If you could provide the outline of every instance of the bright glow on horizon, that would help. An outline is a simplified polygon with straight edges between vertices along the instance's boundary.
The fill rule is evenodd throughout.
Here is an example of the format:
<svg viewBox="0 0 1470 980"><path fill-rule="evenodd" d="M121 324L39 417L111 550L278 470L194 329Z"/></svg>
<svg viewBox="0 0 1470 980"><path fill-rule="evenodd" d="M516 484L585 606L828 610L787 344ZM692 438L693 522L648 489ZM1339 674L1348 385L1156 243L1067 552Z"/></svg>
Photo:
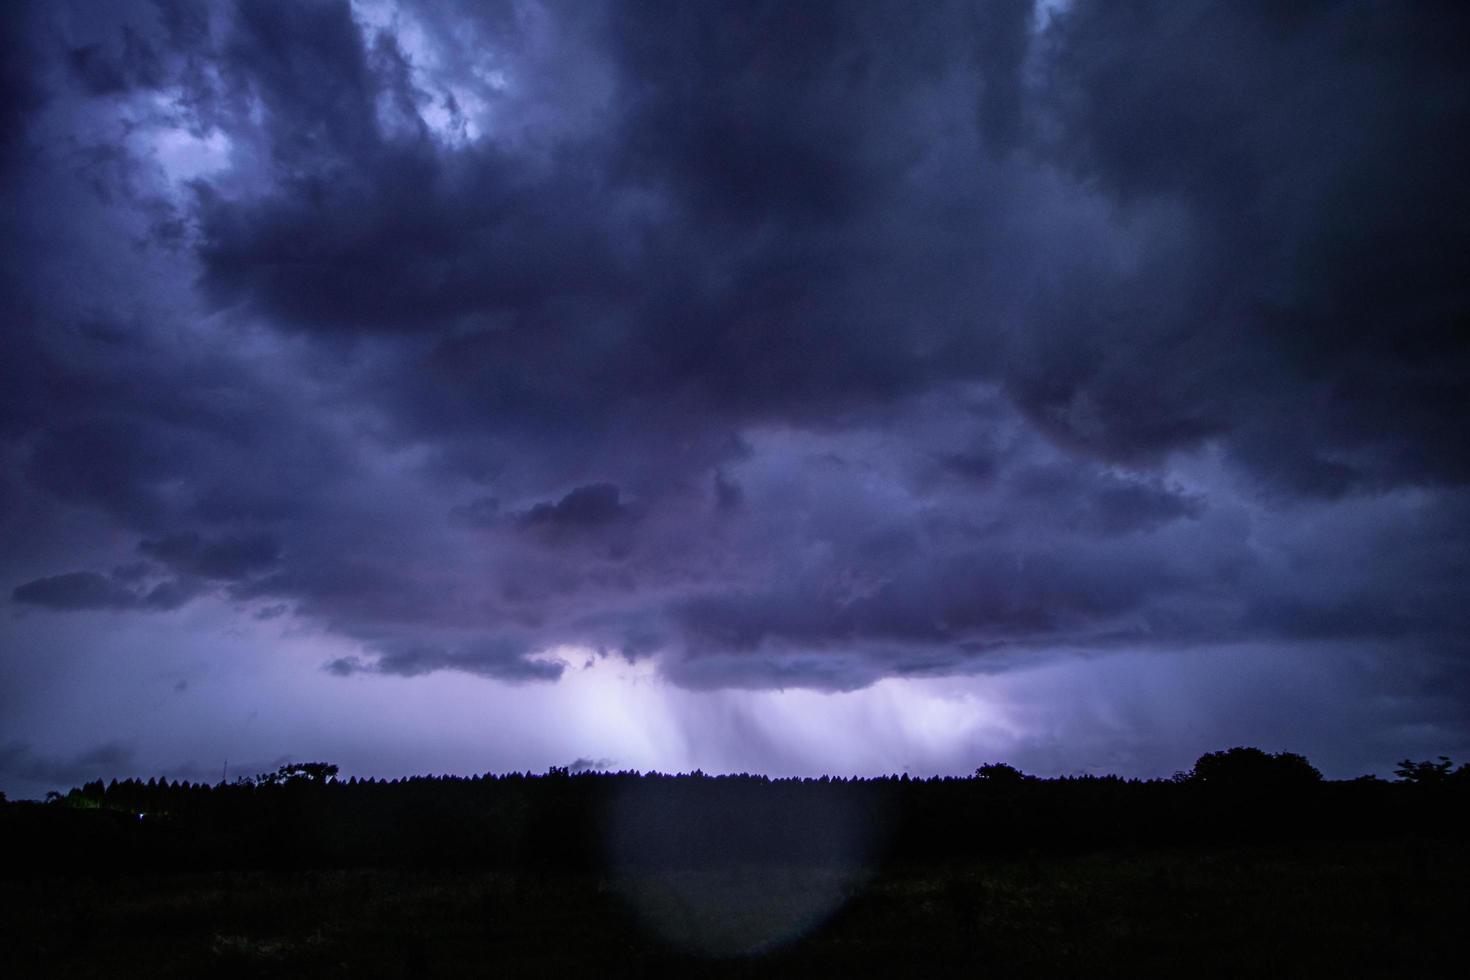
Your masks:
<svg viewBox="0 0 1470 980"><path fill-rule="evenodd" d="M575 647L553 648L538 656L568 664L560 681L516 684L449 671L406 677L360 673L344 679L322 669L328 660L363 652L357 644L288 615L267 621L219 599L202 599L172 621L119 613L87 613L61 620L47 615L29 615L9 623L15 645L110 677L91 697L56 702L43 691L17 691L27 709L11 720L22 727L30 715L45 715L56 739L33 750L51 760L77 759L105 735L117 739L120 759L108 764L108 776L158 775L213 782L228 759L232 777L270 769L286 760L319 759L339 763L343 775L388 778L425 773L541 772L553 766L668 772L752 772L783 776L967 773L978 756L1000 758L1017 733L986 677L887 679L862 690L837 693L801 689L696 691L678 687L661 676L656 659L634 661ZM74 651L66 635L107 626L113 646L102 663ZM130 717L132 721L103 730L92 719ZM195 640L200 634L214 637L204 649Z"/></svg>

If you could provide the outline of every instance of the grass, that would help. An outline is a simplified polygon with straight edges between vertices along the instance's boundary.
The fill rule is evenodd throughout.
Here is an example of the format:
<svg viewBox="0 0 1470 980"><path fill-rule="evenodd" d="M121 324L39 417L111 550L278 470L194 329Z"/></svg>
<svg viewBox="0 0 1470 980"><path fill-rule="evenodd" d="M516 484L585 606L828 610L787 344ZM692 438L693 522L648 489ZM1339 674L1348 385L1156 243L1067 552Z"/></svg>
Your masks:
<svg viewBox="0 0 1470 980"><path fill-rule="evenodd" d="M1455 935L1469 914L1470 848L1464 843L1410 842L1047 855L947 866L900 866L881 869L755 868L592 875L544 875L462 871L357 870L35 878L0 882L4 935L0 972L13 977L226 977L643 976L673 970L696 976L879 974L1028 977L1457 976L1465 972L1464 944Z"/></svg>

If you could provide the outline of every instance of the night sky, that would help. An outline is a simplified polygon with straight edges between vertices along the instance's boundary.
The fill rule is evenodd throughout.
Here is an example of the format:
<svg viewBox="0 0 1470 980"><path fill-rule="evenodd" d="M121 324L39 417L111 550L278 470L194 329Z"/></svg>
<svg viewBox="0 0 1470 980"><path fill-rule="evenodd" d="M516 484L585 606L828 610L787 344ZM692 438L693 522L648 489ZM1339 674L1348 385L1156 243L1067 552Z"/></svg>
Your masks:
<svg viewBox="0 0 1470 980"><path fill-rule="evenodd" d="M1331 778L1390 772L1398 758L1470 753L1470 4L1448 3L747 3L189 2L5 3L0 46L0 789L14 797L125 774L212 781L314 758L358 775L596 768L858 774L964 772L1000 759L1041 774L1165 775L1236 743L1304 753Z"/></svg>

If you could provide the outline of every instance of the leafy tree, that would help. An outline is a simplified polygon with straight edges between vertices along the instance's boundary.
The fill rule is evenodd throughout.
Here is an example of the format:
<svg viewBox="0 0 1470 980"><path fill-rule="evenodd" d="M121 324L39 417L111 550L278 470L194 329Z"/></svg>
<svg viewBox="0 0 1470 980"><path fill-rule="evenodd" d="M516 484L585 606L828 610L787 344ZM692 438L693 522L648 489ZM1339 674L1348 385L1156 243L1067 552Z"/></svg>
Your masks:
<svg viewBox="0 0 1470 980"><path fill-rule="evenodd" d="M1026 774L1011 765L1003 763L988 763L978 767L975 772L975 777L992 784L1017 784L1038 778Z"/></svg>
<svg viewBox="0 0 1470 980"><path fill-rule="evenodd" d="M1291 752L1267 753L1255 747L1236 747L1212 753L1199 757L1189 777L1189 781L1214 787L1279 789L1313 784L1322 781L1322 775L1304 756Z"/></svg>
<svg viewBox="0 0 1470 980"><path fill-rule="evenodd" d="M291 763L280 766L275 773L263 774L255 778L258 785L281 785L293 783L324 784L335 781L339 768L336 764L317 762Z"/></svg>
<svg viewBox="0 0 1470 980"><path fill-rule="evenodd" d="M1437 762L1425 761L1416 762L1408 759L1401 760L1395 774L1400 781L1424 785L1433 785L1445 783L1454 775L1452 771L1453 765L1449 757L1440 754ZM1460 770L1464 771L1466 767L1462 766Z"/></svg>

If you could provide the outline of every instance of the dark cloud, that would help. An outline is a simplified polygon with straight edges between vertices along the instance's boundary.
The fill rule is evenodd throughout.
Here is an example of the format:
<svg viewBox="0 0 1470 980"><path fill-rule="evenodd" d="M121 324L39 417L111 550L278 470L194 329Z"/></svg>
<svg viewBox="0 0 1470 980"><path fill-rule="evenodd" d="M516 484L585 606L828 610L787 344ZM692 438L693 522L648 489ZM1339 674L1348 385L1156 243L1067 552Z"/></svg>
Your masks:
<svg viewBox="0 0 1470 980"><path fill-rule="evenodd" d="M1467 196L1470 20L1458 5L1070 4L753 3L702 9L646 3L476 6L438 0L387 7L287 2L9 12L0 93L7 261L0 273L0 528L14 601L43 608L166 611L205 593L243 605L242 617L310 622L359 647L327 668L405 678L448 669L508 680L556 680L565 668L546 652L570 645L656 661L664 676L689 686L858 688L886 677L993 671L1096 650L1175 651L1220 644L1373 646L1442 678L1463 662L1467 378Z"/></svg>
<svg viewBox="0 0 1470 980"><path fill-rule="evenodd" d="M62 500L80 503L94 503L131 522L149 524L162 518L168 511L166 486L176 473L190 465L189 452L177 433L164 426L154 426L140 420L97 418L43 432L35 442L30 457L30 477L35 484Z"/></svg>
<svg viewBox="0 0 1470 980"><path fill-rule="evenodd" d="M125 610L168 611L178 608L199 595L203 589L200 583L185 579L169 579L147 586L135 587L116 578L84 571L61 574L30 581L16 587L11 595L18 602L58 610L113 609Z"/></svg>
<svg viewBox="0 0 1470 980"><path fill-rule="evenodd" d="M118 582L127 583L136 583L146 578L154 571L154 567L151 563L144 561L139 561L117 566L111 573L112 579Z"/></svg>
<svg viewBox="0 0 1470 980"><path fill-rule="evenodd" d="M359 29L346 1L305 4L269 0L241 5L236 9L237 19L222 52L222 64L235 83L245 87L260 100L276 139L272 149L288 160L314 157L324 151L350 152L370 146L376 130L371 107L376 84Z"/></svg>
<svg viewBox="0 0 1470 980"><path fill-rule="evenodd" d="M134 88L156 88L165 82L164 71L159 59L149 42L133 29L125 24L115 44L93 43L70 49L65 56L72 73L91 95L103 96L121 93Z"/></svg>
<svg viewBox="0 0 1470 980"><path fill-rule="evenodd" d="M1061 645L1086 644L1125 614L1139 611L1151 592L1171 586L1166 569L1111 567L1089 556L998 550L966 551L888 571L868 584L824 571L810 580L781 579L762 591L712 594L690 600L679 609L678 620L694 653L764 651L808 654L820 650L881 660L905 652L932 665L959 666L965 650L1051 640Z"/></svg>
<svg viewBox="0 0 1470 980"><path fill-rule="evenodd" d="M270 534L226 535L210 540L193 531L172 533L156 539L145 539L138 544L140 552L182 574L220 580L235 580L268 570L280 559L280 546Z"/></svg>
<svg viewBox="0 0 1470 980"><path fill-rule="evenodd" d="M411 677L441 670L457 670L510 682L537 681L553 681L561 676L566 667L565 662L554 659L529 657L530 650L522 640L489 639L464 643L451 647L414 645L388 649L371 661L356 657L338 658L325 665L329 672L342 676L365 672Z"/></svg>
<svg viewBox="0 0 1470 980"><path fill-rule="evenodd" d="M499 499L492 496L481 496L466 504L456 506L451 509L450 515L453 520L474 527L489 527L501 522L501 508Z"/></svg>
<svg viewBox="0 0 1470 980"><path fill-rule="evenodd" d="M1042 40L1047 83L1034 94L1046 126L1036 140L1055 163L1100 187L1130 212L1169 207L1181 218L1177 252L1154 272L1083 294L1092 310L1071 306L1073 344L1047 336L1017 388L1023 404L1066 436L1116 458L1220 436L1236 457L1268 482L1294 494L1330 497L1397 484L1464 483L1470 462L1456 433L1463 425L1470 352L1463 328L1469 296L1463 288L1467 200L1459 174L1470 161L1470 143L1451 135L1470 110L1470 73L1455 52L1470 30L1464 8L1429 3L1412 9L1315 4L1286 12L1273 4L1157 3L1132 4L1124 16L1079 3L1052 17Z"/></svg>
<svg viewBox="0 0 1470 980"><path fill-rule="evenodd" d="M24 741L0 742L0 777L35 791L36 795L51 790L61 792L95 778L112 777L132 765L137 751L131 746L117 742L106 742L73 755L57 756L37 752L33 745Z"/></svg>
<svg viewBox="0 0 1470 980"><path fill-rule="evenodd" d="M1032 25L1036 16L1034 0L1000 0L975 7L976 22L973 27L980 84L976 108L979 127L987 145L996 151L1007 149L1019 138L1025 123L1024 71L1032 37Z"/></svg>
<svg viewBox="0 0 1470 980"><path fill-rule="evenodd" d="M597 202L581 171L568 165L544 174L490 145L453 153L441 152L418 113L418 96L406 79L407 62L391 35L368 39L346 4L248 4L223 57L238 99L257 97L266 111L262 132L277 181L269 193L246 199L224 196L209 184L196 184L202 286L215 305L246 304L299 329L351 334L367 330L411 332L468 318L482 323L497 316L521 318L545 304L563 304L583 291L606 292L611 260L599 229ZM386 129L378 109L387 99L408 126L402 133Z"/></svg>
<svg viewBox="0 0 1470 980"><path fill-rule="evenodd" d="M4 177L23 151L32 117L47 101L47 90L32 70L39 59L33 45L36 13L22 5L8 5L0 20L0 85L0 177Z"/></svg>
<svg viewBox="0 0 1470 980"><path fill-rule="evenodd" d="M955 474L968 479L981 481L989 479L997 473L998 461L994 454L983 452L956 452L943 455L939 461L944 468Z"/></svg>
<svg viewBox="0 0 1470 980"><path fill-rule="evenodd" d="M196 532L178 532L155 539L143 538L137 550L167 568L175 577L160 579L153 563L137 562L119 566L109 576L87 571L71 572L37 579L17 586L13 591L15 601L60 610L103 609L155 611L159 612L175 610L210 589L206 580L237 581L267 571L279 561L279 546L270 535L226 535L207 540Z"/></svg>
<svg viewBox="0 0 1470 980"><path fill-rule="evenodd" d="M1150 529L1173 520L1199 517L1205 505L1200 496L1165 484L1157 478L1125 478L1112 473L1069 465L1042 467L1016 467L1009 479L1016 500L1015 507L1034 507L1071 527L1104 534L1114 534Z"/></svg>
<svg viewBox="0 0 1470 980"><path fill-rule="evenodd" d="M205 291L218 306L246 303L302 328L350 333L371 329L408 332L468 317L518 316L545 304L569 302L581 292L607 288L595 279L608 262L593 226L580 219L596 211L584 188L515 172L514 165L491 154L462 160L438 158L428 144L374 146L333 180L326 175L347 165L324 163L321 177L290 180L269 199L240 204L200 187L198 207ZM310 120L291 120L281 124L293 132Z"/></svg>
<svg viewBox="0 0 1470 980"><path fill-rule="evenodd" d="M717 470L714 476L715 503L718 510L726 512L737 510L741 505L744 499L744 492L739 484L730 479L722 472Z"/></svg>
<svg viewBox="0 0 1470 980"><path fill-rule="evenodd" d="M875 116L883 85L902 84L923 68L924 45L937 54L943 47L926 31L893 31L897 20L912 28L919 21L875 5L808 4L800 7L771 3L750 4L709 17L694 9L672 9L656 2L619 5L610 32L631 102L623 148L626 168L667 184L704 217L736 222L838 221L873 203L872 188L886 167L899 167L901 150L872 138L883 125Z"/></svg>
<svg viewBox="0 0 1470 980"><path fill-rule="evenodd" d="M100 574L89 572L72 572L31 581L15 588L12 597L19 602L61 609L127 608L137 604L139 598L137 593Z"/></svg>
<svg viewBox="0 0 1470 980"><path fill-rule="evenodd" d="M554 503L540 503L529 509L521 518L522 524L527 527L574 533L595 530L629 519L630 511L622 502L619 487L609 483L597 483L575 488Z"/></svg>

